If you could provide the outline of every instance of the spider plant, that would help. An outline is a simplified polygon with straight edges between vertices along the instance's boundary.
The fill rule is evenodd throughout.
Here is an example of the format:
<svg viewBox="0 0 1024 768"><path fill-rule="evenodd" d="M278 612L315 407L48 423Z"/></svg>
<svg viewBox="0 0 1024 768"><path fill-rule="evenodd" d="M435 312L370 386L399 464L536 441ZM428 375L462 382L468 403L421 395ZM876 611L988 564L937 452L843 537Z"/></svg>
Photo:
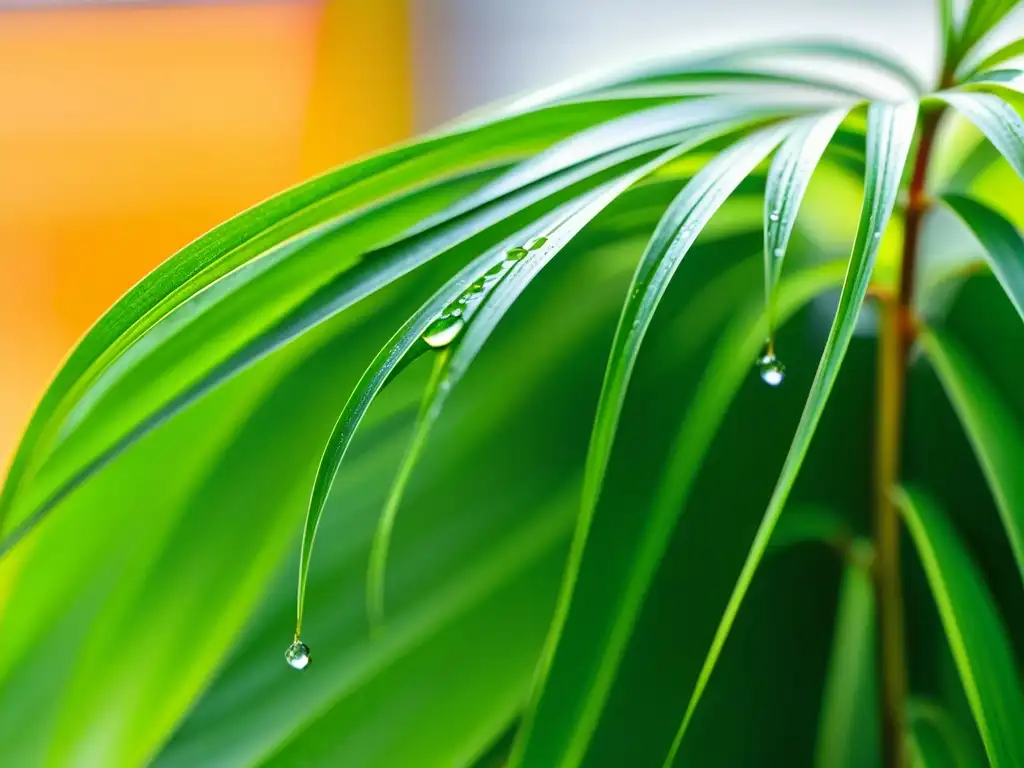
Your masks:
<svg viewBox="0 0 1024 768"><path fill-rule="evenodd" d="M941 1L942 69L930 85L889 56L832 41L775 42L645 64L513 100L406 144L334 170L255 206L186 247L126 294L68 355L28 425L0 495L0 740L6 766L340 765L365 767L788 766L1024 766L1024 481L1024 407L1018 351L1024 347L1024 250L1020 178L1024 173L1024 94L1007 62L1024 52L1024 40L993 51L987 41L1016 3L978 0L963 10Z"/></svg>

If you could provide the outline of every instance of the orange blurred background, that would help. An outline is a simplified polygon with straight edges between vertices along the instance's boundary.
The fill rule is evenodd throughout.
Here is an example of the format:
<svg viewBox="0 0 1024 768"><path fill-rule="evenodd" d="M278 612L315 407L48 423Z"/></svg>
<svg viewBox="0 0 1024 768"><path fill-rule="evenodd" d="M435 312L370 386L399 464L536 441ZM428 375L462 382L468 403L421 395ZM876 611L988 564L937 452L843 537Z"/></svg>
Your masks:
<svg viewBox="0 0 1024 768"><path fill-rule="evenodd" d="M314 173L405 136L412 129L408 16L404 0L296 1L215 4L63 6L0 12L0 451L0 466L5 466L34 405L68 348L119 295L174 251L234 213Z"/></svg>

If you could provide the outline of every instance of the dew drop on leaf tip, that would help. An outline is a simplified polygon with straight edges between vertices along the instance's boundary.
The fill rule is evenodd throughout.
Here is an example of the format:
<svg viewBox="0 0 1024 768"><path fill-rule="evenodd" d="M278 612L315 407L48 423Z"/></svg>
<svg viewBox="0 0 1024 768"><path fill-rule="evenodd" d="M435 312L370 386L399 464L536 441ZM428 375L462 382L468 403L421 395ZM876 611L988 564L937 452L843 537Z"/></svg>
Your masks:
<svg viewBox="0 0 1024 768"><path fill-rule="evenodd" d="M308 667L311 658L310 649L307 645L296 638L287 649L285 653L285 659L288 665L294 669L298 670L302 670Z"/></svg>
<svg viewBox="0 0 1024 768"><path fill-rule="evenodd" d="M781 384L785 377L785 366L772 354L766 354L757 360L757 366L760 377L763 381L770 386L775 387Z"/></svg>
<svg viewBox="0 0 1024 768"><path fill-rule="evenodd" d="M465 323L461 317L454 315L441 316L431 323L424 332L422 338L424 342L433 348L443 348L455 340L464 327Z"/></svg>

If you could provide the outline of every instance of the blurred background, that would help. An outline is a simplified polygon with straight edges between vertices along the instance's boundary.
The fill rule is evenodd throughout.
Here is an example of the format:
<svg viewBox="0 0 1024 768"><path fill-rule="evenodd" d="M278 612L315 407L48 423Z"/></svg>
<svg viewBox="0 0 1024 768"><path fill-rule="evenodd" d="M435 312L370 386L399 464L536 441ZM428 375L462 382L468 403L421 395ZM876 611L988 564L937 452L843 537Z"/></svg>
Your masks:
<svg viewBox="0 0 1024 768"><path fill-rule="evenodd" d="M314 173L443 122L483 103L590 69L632 59L766 36L839 35L897 52L923 74L934 71L938 45L932 0L777 0L769 4L747 0L397 0L289 0L214 2L65 2L0 0L0 462L5 466L32 407L68 348L119 295L167 256L225 218Z"/></svg>

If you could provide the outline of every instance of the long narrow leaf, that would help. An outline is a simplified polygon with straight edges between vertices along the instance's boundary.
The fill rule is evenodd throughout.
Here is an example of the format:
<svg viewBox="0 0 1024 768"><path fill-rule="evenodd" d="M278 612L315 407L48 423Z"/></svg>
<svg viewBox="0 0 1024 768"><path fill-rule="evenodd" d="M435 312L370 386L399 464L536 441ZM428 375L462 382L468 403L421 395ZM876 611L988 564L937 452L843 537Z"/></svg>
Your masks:
<svg viewBox="0 0 1024 768"><path fill-rule="evenodd" d="M983 762L966 741L963 733L949 713L934 702L915 698L910 700L907 705L909 725L908 741L911 768L975 768Z"/></svg>
<svg viewBox="0 0 1024 768"><path fill-rule="evenodd" d="M983 246L983 253L997 279L1020 316L1024 320L1024 241L1014 225L988 206L968 196L948 192L941 198L965 223Z"/></svg>
<svg viewBox="0 0 1024 768"><path fill-rule="evenodd" d="M920 556L973 714L990 762L997 768L1024 765L1024 696L1011 644L990 593L960 538L945 515L924 493L911 489L900 489L897 495L904 517Z"/></svg>
<svg viewBox="0 0 1024 768"><path fill-rule="evenodd" d="M708 72L745 71L750 62L769 58L786 60L790 57L821 57L871 66L893 77L914 94L926 93L927 89L914 72L899 61L879 52L833 40L805 39L741 45L709 53L672 58L638 65L624 71L606 72L579 77L527 96L511 100L504 108L510 113L524 112L542 105L564 101L618 86L633 85L655 82L677 82L703 77ZM873 95L854 88L858 99ZM849 94L848 88L840 88L839 92Z"/></svg>
<svg viewBox="0 0 1024 768"><path fill-rule="evenodd" d="M493 227L510 227L518 215L526 216L538 206L550 207L574 185L592 183L595 175L678 142L681 137L667 136L607 154L498 200L489 205L373 253L351 269L337 276L276 322L137 423L127 429L106 448L86 461L40 503L17 518L9 519L0 546L0 554L8 550L64 498L96 472L153 429L221 383L365 297L393 282L422 264Z"/></svg>
<svg viewBox="0 0 1024 768"><path fill-rule="evenodd" d="M825 685L816 749L815 768L865 768L878 763L879 747L875 660L875 610L873 590L869 572L865 570L862 563L852 563L846 567L841 584L831 653Z"/></svg>
<svg viewBox="0 0 1024 768"><path fill-rule="evenodd" d="M587 110L572 106L554 107L549 112L522 115L514 113L478 125L475 134L457 129L416 140L326 173L239 214L178 252L133 288L91 328L67 358L35 410L11 464L0 495L0 523L2 527L32 458L46 445L46 437L67 398L95 366L117 354L127 338L137 338L147 328L224 274L224 264L236 265L336 214L382 197L434 175L465 166L468 159L503 155L506 143L528 137L535 141L552 140L616 113L588 106ZM614 105L619 114L630 105Z"/></svg>
<svg viewBox="0 0 1024 768"><path fill-rule="evenodd" d="M1024 439L1017 420L1006 403L965 351L938 330L930 329L920 333L919 341L941 382L963 426L995 499L1012 551L1024 581L1024 480L1019 469L1024 465Z"/></svg>
<svg viewBox="0 0 1024 768"><path fill-rule="evenodd" d="M368 603L372 620L379 622L383 615L384 579L390 535L406 483L449 394L461 379L498 323L533 278L585 227L599 214L631 187L709 137L708 131L696 131L690 140L672 148L648 163L598 189L567 218L535 241L538 245L525 252L521 258L481 301L475 315L466 320L468 327L457 344L441 380L433 387L417 424L410 446L388 498L374 542L368 579Z"/></svg>
<svg viewBox="0 0 1024 768"><path fill-rule="evenodd" d="M1016 6L1019 0L974 0L970 4L964 23L961 39L961 52L966 54L1004 19L1007 14Z"/></svg>
<svg viewBox="0 0 1024 768"><path fill-rule="evenodd" d="M802 415L774 491L707 655L674 743L665 762L670 767L728 636L730 630L798 474L834 384L851 338L866 292L881 238L892 212L915 131L918 108L916 102L900 104L873 103L868 110L868 139L864 202L852 255L833 324ZM679 494L670 467L656 507L677 508Z"/></svg>
<svg viewBox="0 0 1024 768"><path fill-rule="evenodd" d="M395 231L387 244L393 247L450 224L459 218L524 188L601 157L622 157L633 147L637 154L648 150L657 140L695 126L717 124L724 133L730 126L779 113L780 106L767 101L763 107L740 100L709 98L643 110L610 120L578 133L503 174L493 182L404 231ZM166 340L171 338L213 305L243 288L266 271L286 259L296 258L302 250L370 216L380 220L383 206L393 206L400 198L337 217L265 252L201 292L153 328L109 365L81 398L62 426L65 433L75 428L115 383ZM345 244L344 250L357 253L384 243L364 243L357 240ZM438 184L429 184L414 191L417 197L438 196Z"/></svg>
<svg viewBox="0 0 1024 768"><path fill-rule="evenodd" d="M994 69L1000 65L1024 54L1024 40L1018 38L989 54L975 64L969 65L965 63L958 71L959 80L965 80Z"/></svg>
<svg viewBox="0 0 1024 768"><path fill-rule="evenodd" d="M584 638L570 647L560 647L561 627L554 625L547 649L546 666L525 721L532 726L520 734L515 765L531 766L578 764L606 698L644 595L671 530L673 519L638 520L636 524L643 527L644 550L586 553L586 557L617 557L630 559L622 570L627 576L611 593L605 584L597 595L587 582L574 583L575 594L563 593L563 599L598 600L609 606L604 627L589 626ZM723 335L684 419L687 424L687 455L673 466L683 481L692 481L731 401L750 371L750 362L763 343L765 325L762 306L754 306L751 312L740 314ZM841 280L840 265L830 264L784 280L779 295L780 318L788 317L812 298ZM575 577L584 555L577 555L578 560L566 577ZM565 606L560 621L564 624L568 619L569 606Z"/></svg>
<svg viewBox="0 0 1024 768"><path fill-rule="evenodd" d="M327 499L335 482L341 464L362 420L374 399L390 378L427 346L419 341L435 317L473 282L480 273L487 269L510 248L523 241L534 228L557 219L563 209L559 209L525 230L519 231L472 261L436 292L392 337L369 365L347 401L335 425L320 462L312 490L303 532L299 564L296 637L301 633L307 579L313 545Z"/></svg>
<svg viewBox="0 0 1024 768"><path fill-rule="evenodd" d="M942 39L942 59L944 69L948 69L952 58L956 55L959 44L958 23L955 12L953 0L937 0L940 28Z"/></svg>
<svg viewBox="0 0 1024 768"><path fill-rule="evenodd" d="M838 109L819 116L809 118L782 143L774 158L768 174L765 196L764 240L765 285L766 305L768 309L769 339L774 339L776 289L799 208L812 176L837 129L848 113L848 109Z"/></svg>
<svg viewBox="0 0 1024 768"><path fill-rule="evenodd" d="M955 108L977 126L999 151L1020 177L1024 178L1024 122L1015 110L1001 97L991 93L982 93L966 91L944 91L935 95Z"/></svg>

